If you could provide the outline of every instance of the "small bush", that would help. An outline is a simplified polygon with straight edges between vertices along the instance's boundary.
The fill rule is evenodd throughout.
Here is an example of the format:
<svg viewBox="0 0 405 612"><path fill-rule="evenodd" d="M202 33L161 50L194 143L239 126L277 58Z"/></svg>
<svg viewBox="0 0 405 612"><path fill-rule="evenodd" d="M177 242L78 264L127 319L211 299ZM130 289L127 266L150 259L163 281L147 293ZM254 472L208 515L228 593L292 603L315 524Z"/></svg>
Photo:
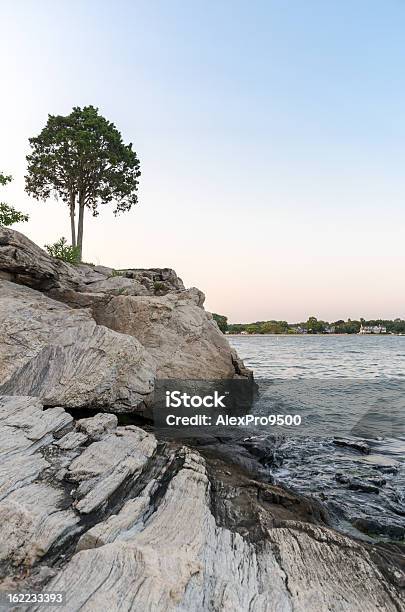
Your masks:
<svg viewBox="0 0 405 612"><path fill-rule="evenodd" d="M68 244L66 238L63 237L53 244L49 245L45 245L45 248L52 257L56 258L68 263L72 264L76 264L80 262L80 256L79 247L75 247Z"/></svg>
<svg viewBox="0 0 405 612"><path fill-rule="evenodd" d="M157 292L161 292L166 290L166 285L163 283L159 281L155 281L154 284L154 291Z"/></svg>

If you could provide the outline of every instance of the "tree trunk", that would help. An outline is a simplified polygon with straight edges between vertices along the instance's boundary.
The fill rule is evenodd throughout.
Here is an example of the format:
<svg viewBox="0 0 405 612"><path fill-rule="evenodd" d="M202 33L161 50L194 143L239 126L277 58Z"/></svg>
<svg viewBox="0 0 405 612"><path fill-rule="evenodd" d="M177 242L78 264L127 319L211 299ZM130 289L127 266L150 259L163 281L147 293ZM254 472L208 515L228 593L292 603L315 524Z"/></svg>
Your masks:
<svg viewBox="0 0 405 612"><path fill-rule="evenodd" d="M71 192L70 197L70 208L71 230L71 236L72 246L75 247L76 245L76 238L75 217L75 194Z"/></svg>
<svg viewBox="0 0 405 612"><path fill-rule="evenodd" d="M83 235L83 231L84 211L85 207L84 203L80 197L79 198L79 211L78 228L77 241L77 245L79 249L79 261L82 261L82 253Z"/></svg>

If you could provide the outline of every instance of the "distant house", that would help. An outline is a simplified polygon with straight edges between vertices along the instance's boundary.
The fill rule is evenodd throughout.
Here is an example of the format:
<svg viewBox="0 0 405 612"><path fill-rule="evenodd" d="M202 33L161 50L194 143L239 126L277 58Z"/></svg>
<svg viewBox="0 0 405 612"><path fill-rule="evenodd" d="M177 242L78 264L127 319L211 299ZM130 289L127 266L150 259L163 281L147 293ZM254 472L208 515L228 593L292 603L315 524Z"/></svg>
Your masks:
<svg viewBox="0 0 405 612"><path fill-rule="evenodd" d="M365 326L361 325L360 329L359 334L386 334L387 332L386 327L381 325L369 326Z"/></svg>

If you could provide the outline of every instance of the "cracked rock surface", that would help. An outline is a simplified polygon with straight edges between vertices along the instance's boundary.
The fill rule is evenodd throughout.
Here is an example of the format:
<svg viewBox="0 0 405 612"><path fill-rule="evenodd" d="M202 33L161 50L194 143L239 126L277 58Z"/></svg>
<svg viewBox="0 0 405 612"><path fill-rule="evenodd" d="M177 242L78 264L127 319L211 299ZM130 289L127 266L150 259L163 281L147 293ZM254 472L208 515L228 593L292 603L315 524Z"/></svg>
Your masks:
<svg viewBox="0 0 405 612"><path fill-rule="evenodd" d="M66 612L103 610L120 611L271 611L400 611L404 604L400 592L400 568L374 550L319 524L309 502L271 485L257 481L237 466L182 445L158 441L153 434L133 425L119 426L114 416L102 414L77 421L59 407L44 410L38 398L4 396L0 399L2 464L0 514L3 536L0 550L1 588L43 589L66 592L67 598L63 608ZM31 606L30 610L46 610L50 607Z"/></svg>
<svg viewBox="0 0 405 612"><path fill-rule="evenodd" d="M201 307L201 293L196 288L178 293L170 293L164 296L115 296L106 304L98 304L94 310L94 315L98 323L138 339L157 362L157 377L163 379L175 378L206 379L231 378L236 375L249 375L244 366L235 364L235 356L223 334L219 333L216 323Z"/></svg>
<svg viewBox="0 0 405 612"><path fill-rule="evenodd" d="M0 394L39 396L46 406L61 405L74 408L86 406L101 407L115 405L118 411L130 411L141 407L153 388L156 366L154 359L135 338L118 333L96 323L87 309L73 309L66 305L51 299L35 290L0 279Z"/></svg>

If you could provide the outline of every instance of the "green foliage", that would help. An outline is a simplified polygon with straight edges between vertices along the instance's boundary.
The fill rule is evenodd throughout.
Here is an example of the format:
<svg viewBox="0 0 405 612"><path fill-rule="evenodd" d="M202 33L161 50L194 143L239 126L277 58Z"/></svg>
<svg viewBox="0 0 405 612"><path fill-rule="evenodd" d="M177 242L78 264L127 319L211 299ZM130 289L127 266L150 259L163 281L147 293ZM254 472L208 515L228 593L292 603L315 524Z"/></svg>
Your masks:
<svg viewBox="0 0 405 612"><path fill-rule="evenodd" d="M5 203L0 202L0 226L10 226L16 223L23 222L27 222L29 218L28 216L18 211L13 207ZM0 185L4 186L12 180L12 177L8 175L5 175L0 172Z"/></svg>
<svg viewBox="0 0 405 612"><path fill-rule="evenodd" d="M74 247L68 244L66 238L62 237L56 242L50 245L45 245L46 249L51 256L71 264L75 264L79 263L80 259L80 255L78 246Z"/></svg>
<svg viewBox="0 0 405 612"><path fill-rule="evenodd" d="M247 324L228 324L228 331L231 333L241 333L242 331L246 332L250 334L272 334L289 333L289 324L285 321L280 321L273 320L269 321L261 321L253 323Z"/></svg>
<svg viewBox="0 0 405 612"><path fill-rule="evenodd" d="M318 321L316 317L310 316L312 317L309 317L305 326L308 333L313 334L320 333L324 333L326 329L326 325L328 325L323 321Z"/></svg>
<svg viewBox="0 0 405 612"><path fill-rule="evenodd" d="M28 215L26 215L18 211L14 208L4 203L0 203L0 226L10 226L16 223L23 222L27 222L29 219Z"/></svg>
<svg viewBox="0 0 405 612"><path fill-rule="evenodd" d="M166 289L166 285L163 283L159 281L155 281L154 284L154 290L156 293L164 291Z"/></svg>
<svg viewBox="0 0 405 612"><path fill-rule="evenodd" d="M98 109L92 106L75 107L68 116L49 115L45 126L39 135L29 140L33 152L27 156L28 170L26 178L26 192L38 200L47 200L52 194L64 202L70 207L72 227L72 245L76 244L75 220L76 203L79 207L79 218L77 232L77 242L81 254L83 231L83 218L85 208L89 208L94 216L99 215L99 206L114 203L114 215L130 210L138 201L137 192L140 174L140 165L136 152L132 150L132 144L125 145L120 134L115 125L99 115Z"/></svg>
<svg viewBox="0 0 405 612"><path fill-rule="evenodd" d="M259 333L266 334L272 334L287 333L288 329L288 323L284 321L268 321L263 323L259 327Z"/></svg>
<svg viewBox="0 0 405 612"><path fill-rule="evenodd" d="M346 322L342 320L337 321L334 324L335 329L335 333L342 334L340 333L353 334L357 334L360 330L361 323L360 321L348 319L348 321Z"/></svg>
<svg viewBox="0 0 405 612"><path fill-rule="evenodd" d="M113 277L122 276L120 277L124 276L124 272L123 270L119 270L113 269L112 273L112 277Z"/></svg>
<svg viewBox="0 0 405 612"><path fill-rule="evenodd" d="M7 183L11 182L12 178L10 175L4 175L4 174L0 172L0 184L1 186L5 186Z"/></svg>
<svg viewBox="0 0 405 612"><path fill-rule="evenodd" d="M394 320L386 320L382 322L382 325L385 325L387 329L387 332L405 334L405 321L398 318ZM375 324L373 320L373 322L369 324Z"/></svg>
<svg viewBox="0 0 405 612"><path fill-rule="evenodd" d="M228 330L228 323L227 318L226 316L215 313L212 314L214 320L215 320L220 330L224 333Z"/></svg>

